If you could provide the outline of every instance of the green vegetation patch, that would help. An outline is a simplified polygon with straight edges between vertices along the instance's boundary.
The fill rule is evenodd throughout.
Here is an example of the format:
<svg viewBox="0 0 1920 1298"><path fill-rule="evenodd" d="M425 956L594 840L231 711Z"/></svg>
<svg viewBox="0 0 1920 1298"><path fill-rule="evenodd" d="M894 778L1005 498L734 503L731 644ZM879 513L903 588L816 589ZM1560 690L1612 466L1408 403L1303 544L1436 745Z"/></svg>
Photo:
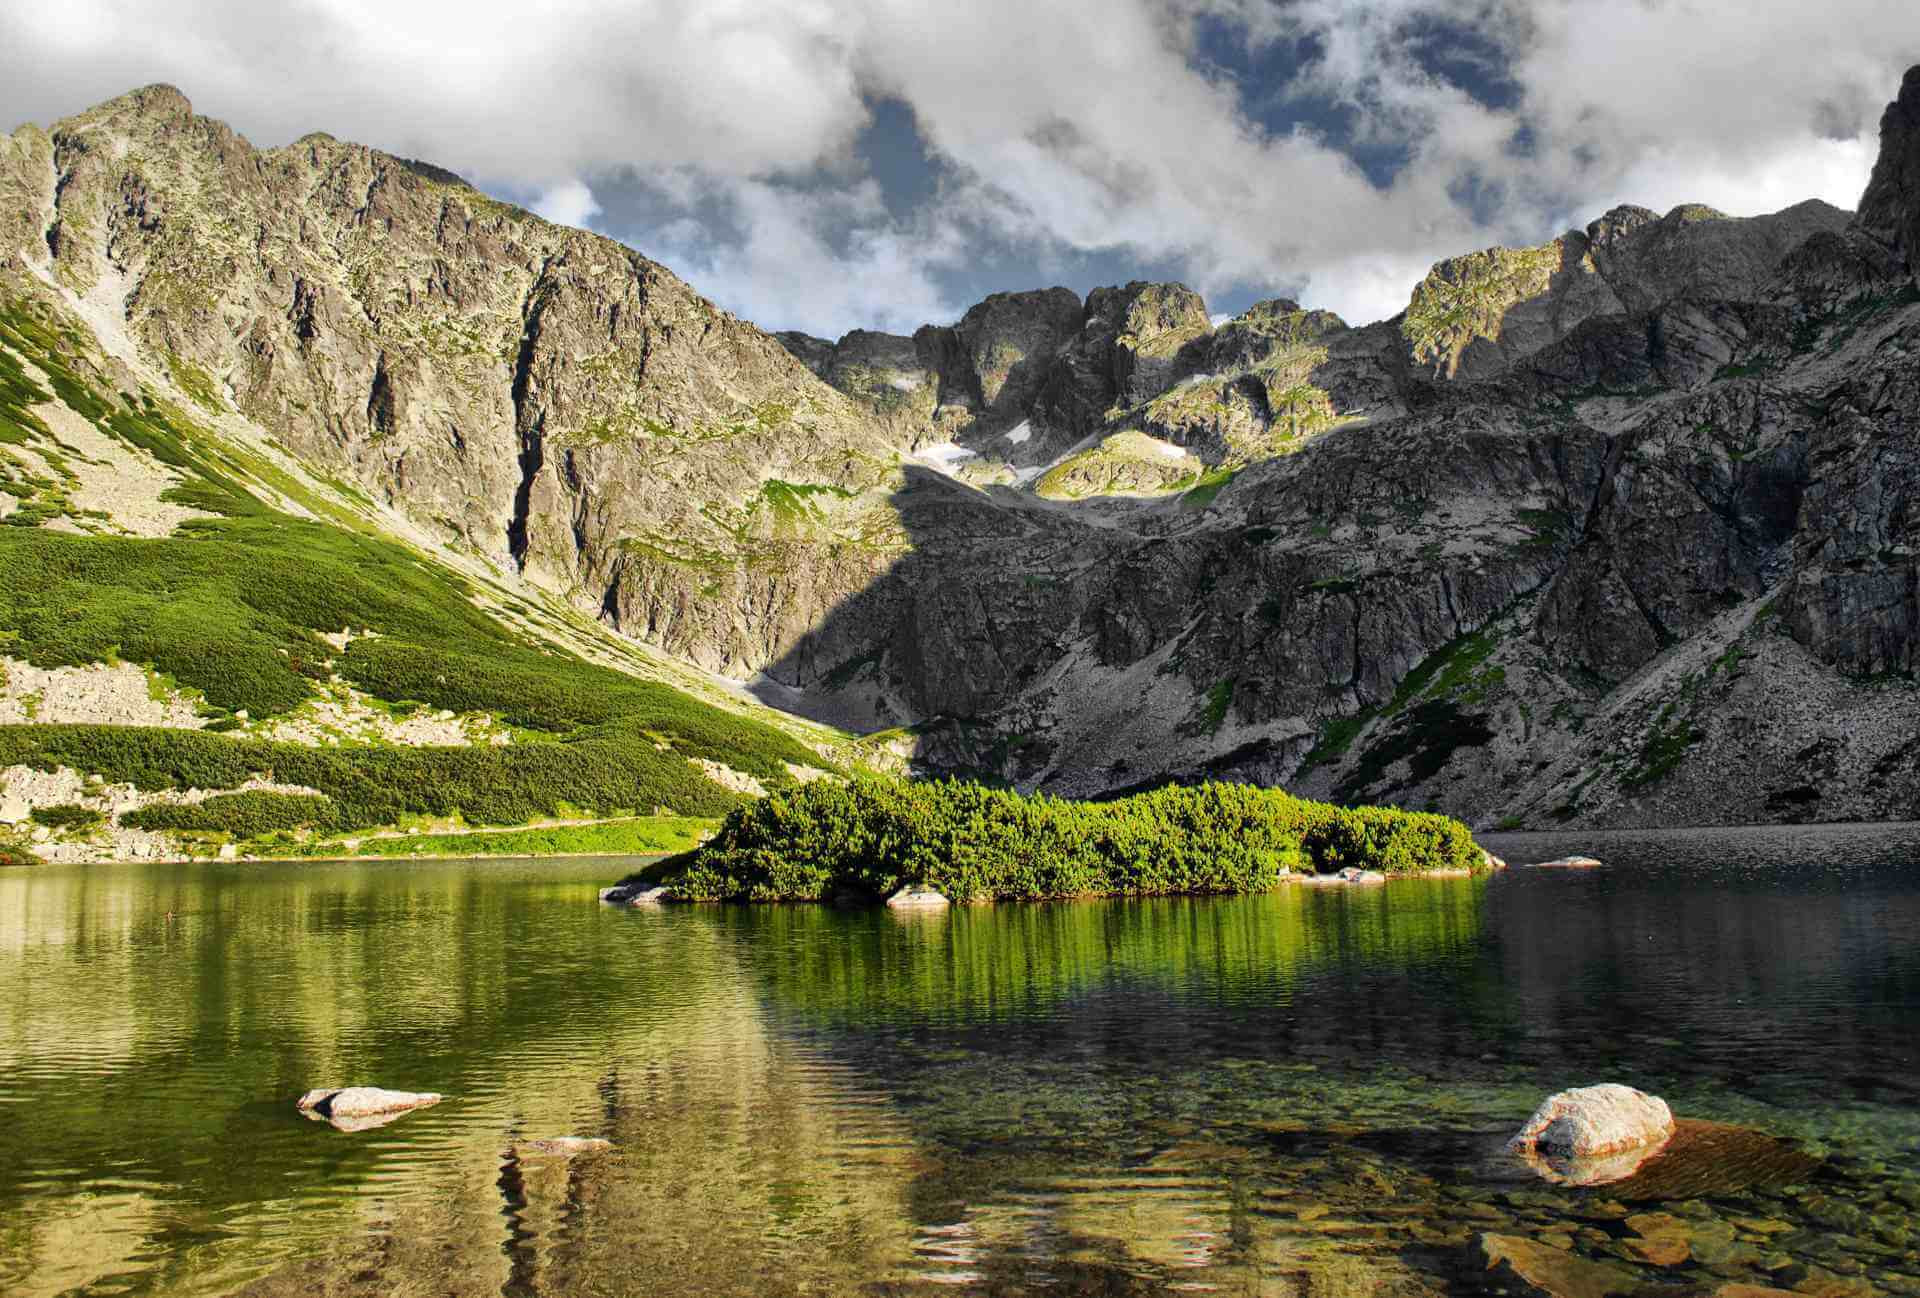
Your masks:
<svg viewBox="0 0 1920 1298"><path fill-rule="evenodd" d="M331 800L335 813L330 828L349 831L399 823L410 816L461 816L472 824L513 825L560 814L570 807L609 816L661 809L684 815L719 817L746 800L703 777L674 747L625 721L590 728L556 742L464 747L312 747L179 729L73 725L0 726L0 766L21 764L47 772L65 766L148 791L183 789L233 790L256 776L308 788ZM280 829L295 804L266 801L270 795L244 795L208 812L212 799L193 808L150 809L157 818L142 827L227 832L243 838ZM222 825L161 822L175 815L228 818ZM317 806L301 802L298 809L319 823Z"/></svg>
<svg viewBox="0 0 1920 1298"><path fill-rule="evenodd" d="M1310 861L1302 841L1333 822L1354 821L1354 833L1339 841L1366 844L1319 858L1327 870L1350 864L1400 873L1438 869L1483 869L1484 858L1465 826L1446 817L1376 808L1352 811L1249 785L1212 783L1191 787L1170 786L1108 802L1078 802L954 781L921 783L864 777L847 784L821 782L770 796L729 815L713 839L663 874L681 897L711 900L824 900L846 891L877 898L909 885L934 889L955 900L1060 898L1081 896L1232 893L1270 889Z"/></svg>
<svg viewBox="0 0 1920 1298"><path fill-rule="evenodd" d="M35 808L29 813L32 823L58 831L73 832L83 832L91 830L104 823L104 815L97 810L80 805L68 803Z"/></svg>
<svg viewBox="0 0 1920 1298"><path fill-rule="evenodd" d="M1403 759L1409 763L1409 780L1418 783L1438 775L1458 748L1484 746L1495 737L1484 715L1463 713L1456 701L1444 698L1423 703L1408 713L1389 732L1369 745L1355 766L1334 789L1334 797L1351 802L1384 777L1388 769Z"/></svg>
<svg viewBox="0 0 1920 1298"><path fill-rule="evenodd" d="M1214 500L1238 475L1240 469L1222 467L1210 471L1201 476L1198 482L1181 496L1180 503L1183 508L1201 511L1211 505Z"/></svg>
<svg viewBox="0 0 1920 1298"><path fill-rule="evenodd" d="M154 804L120 816L121 826L153 831L223 833L242 840L275 831L311 830L326 832L338 828L339 814L332 800L324 796L289 794L255 790L229 794L218 794L198 802Z"/></svg>
<svg viewBox="0 0 1920 1298"><path fill-rule="evenodd" d="M1621 787L1634 789L1646 787L1661 781L1679 765L1691 747L1707 737L1687 719L1675 717L1676 703L1668 702L1647 734L1634 767L1621 778Z"/></svg>

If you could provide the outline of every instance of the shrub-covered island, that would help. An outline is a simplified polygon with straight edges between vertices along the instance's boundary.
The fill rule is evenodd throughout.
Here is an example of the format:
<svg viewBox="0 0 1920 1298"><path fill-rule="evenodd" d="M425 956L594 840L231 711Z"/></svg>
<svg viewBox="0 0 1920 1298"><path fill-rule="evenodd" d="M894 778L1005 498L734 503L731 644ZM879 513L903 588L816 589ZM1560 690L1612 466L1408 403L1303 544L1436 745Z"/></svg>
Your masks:
<svg viewBox="0 0 1920 1298"><path fill-rule="evenodd" d="M1272 889L1292 873L1359 867L1391 875L1486 869L1487 859L1464 824L1445 816L1376 807L1344 808L1239 783L1171 786L1112 801L1079 802L952 781L920 782L864 777L845 784L827 781L776 793L732 812L709 842L646 873L686 900L823 900L848 893L885 897L904 887L929 888L955 900L1041 899L1085 896L1228 893Z"/></svg>

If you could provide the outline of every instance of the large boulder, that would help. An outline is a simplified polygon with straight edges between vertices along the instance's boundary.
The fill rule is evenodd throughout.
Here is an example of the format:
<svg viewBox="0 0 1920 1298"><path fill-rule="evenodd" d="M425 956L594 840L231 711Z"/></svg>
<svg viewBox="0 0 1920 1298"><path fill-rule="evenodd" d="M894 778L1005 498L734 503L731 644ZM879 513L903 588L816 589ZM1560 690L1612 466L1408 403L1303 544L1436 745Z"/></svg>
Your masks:
<svg viewBox="0 0 1920 1298"><path fill-rule="evenodd" d="M1549 1096L1509 1143L1510 1150L1576 1158L1595 1158L1662 1146L1674 1133L1674 1119L1665 1101L1628 1086L1609 1083L1571 1089Z"/></svg>

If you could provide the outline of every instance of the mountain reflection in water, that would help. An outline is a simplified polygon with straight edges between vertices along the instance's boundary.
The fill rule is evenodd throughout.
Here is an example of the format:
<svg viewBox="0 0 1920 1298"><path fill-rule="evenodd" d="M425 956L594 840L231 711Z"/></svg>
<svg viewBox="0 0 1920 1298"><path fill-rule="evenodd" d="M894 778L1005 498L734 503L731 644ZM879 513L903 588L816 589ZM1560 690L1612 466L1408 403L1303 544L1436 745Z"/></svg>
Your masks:
<svg viewBox="0 0 1920 1298"><path fill-rule="evenodd" d="M174 1293L1156 1293L1198 1285L1236 1293L1477 1292L1473 1239L1487 1231L1566 1244L1566 1257L1685 1292L1725 1278L1899 1287L1920 1272L1903 1224L1920 1205L1914 1046L1920 1015L1920 828L1877 827L1489 838L1514 861L1593 851L1609 868L1233 898L1017 905L910 916L797 907L613 910L592 902L621 861L55 867L0 874L0 1291ZM1679 1181L1621 1209L1606 1190L1551 1185L1501 1153L1501 1142L1548 1091L1601 1079L1659 1092L1686 1119L1743 1124L1794 1141L1810 1170L1800 1185L1742 1189ZM306 1088L351 1082L445 1092L445 1102L358 1134L303 1121L292 1102ZM1684 1260L1655 1266L1634 1231L1655 1219ZM607 1138L614 1148L556 1155L528 1143L560 1135Z"/></svg>

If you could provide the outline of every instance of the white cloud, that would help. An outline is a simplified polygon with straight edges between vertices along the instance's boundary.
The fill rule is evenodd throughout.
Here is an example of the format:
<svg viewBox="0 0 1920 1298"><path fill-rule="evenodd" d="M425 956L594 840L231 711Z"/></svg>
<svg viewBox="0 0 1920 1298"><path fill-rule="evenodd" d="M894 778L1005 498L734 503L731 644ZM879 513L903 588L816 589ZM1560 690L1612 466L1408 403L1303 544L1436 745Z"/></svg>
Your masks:
<svg viewBox="0 0 1920 1298"><path fill-rule="evenodd" d="M591 229L593 219L603 211L586 182L575 178L553 185L540 194L530 205L533 211L548 220L558 224Z"/></svg>
<svg viewBox="0 0 1920 1298"><path fill-rule="evenodd" d="M1239 285L1293 293L1359 322L1393 312L1432 260L1493 242L1536 242L1625 200L1662 208L1687 199L1746 214L1815 195L1851 207L1872 163L1874 122L1906 62L1920 60L1920 7L1907 0L1644 0L1611 6L1564 0L1113 0L1094 6L987 0L952 6L904 0L553 0L537 16L504 0L307 0L295 8L238 0L68 0L0 11L0 119L47 121L138 84L167 79L265 145L318 128L452 167L502 191L534 195L553 219L618 227L599 177L631 175L678 200L678 222L628 235L729 307L769 325L828 332L952 317L935 272L1007 254L1035 267L1071 253L1122 248L1138 263L1175 264L1203 292ZM1390 186L1377 187L1335 143L1311 131L1264 131L1246 89L1195 57L1195 21L1235 24L1252 48L1304 37L1321 55L1288 86L1255 88L1260 95L1310 95L1347 111L1356 140L1409 158ZM943 169L937 198L921 211L895 216L879 205L854 146L874 95L904 99ZM1490 108L1424 60L1454 30L1477 35L1455 54L1506 70L1513 94ZM695 223L699 200L725 202L741 239Z"/></svg>

